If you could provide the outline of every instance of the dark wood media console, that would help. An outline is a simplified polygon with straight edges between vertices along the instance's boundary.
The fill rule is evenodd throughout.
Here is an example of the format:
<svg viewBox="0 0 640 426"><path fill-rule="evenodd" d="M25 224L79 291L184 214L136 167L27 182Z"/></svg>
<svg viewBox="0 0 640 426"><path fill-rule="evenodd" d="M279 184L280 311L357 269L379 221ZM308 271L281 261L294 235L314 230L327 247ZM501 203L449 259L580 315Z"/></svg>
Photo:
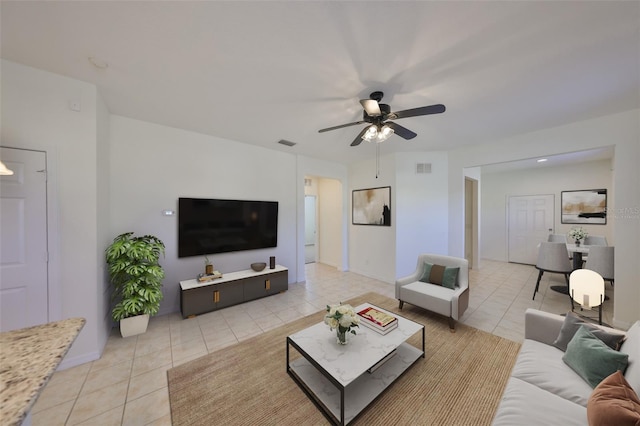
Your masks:
<svg viewBox="0 0 640 426"><path fill-rule="evenodd" d="M259 272L250 269L225 274L220 278L207 282L200 282L196 279L180 281L180 302L182 316L185 318L213 311L252 300L282 292L288 290L288 269L277 264L274 269L267 268Z"/></svg>

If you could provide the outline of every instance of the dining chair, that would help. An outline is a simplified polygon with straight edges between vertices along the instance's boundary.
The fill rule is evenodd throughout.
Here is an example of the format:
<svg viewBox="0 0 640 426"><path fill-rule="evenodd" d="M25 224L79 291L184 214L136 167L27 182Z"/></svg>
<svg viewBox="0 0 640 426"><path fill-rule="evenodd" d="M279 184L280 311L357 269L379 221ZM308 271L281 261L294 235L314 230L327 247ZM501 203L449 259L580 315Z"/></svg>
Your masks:
<svg viewBox="0 0 640 426"><path fill-rule="evenodd" d="M567 239L566 234L549 234L548 237L547 242L554 242L567 243Z"/></svg>
<svg viewBox="0 0 640 426"><path fill-rule="evenodd" d="M594 246L608 246L607 242L606 237L602 236L588 236L584 238L584 243L585 245Z"/></svg>
<svg viewBox="0 0 640 426"><path fill-rule="evenodd" d="M567 244L568 242L566 234L549 234L548 237L547 241L550 242L557 242ZM568 254L570 260L574 259L571 252L567 250L567 254Z"/></svg>
<svg viewBox="0 0 640 426"><path fill-rule="evenodd" d="M552 287L553 290L568 294L569 280L569 275L573 270L572 265L567 254L567 248L565 243L557 242L542 242L539 246L537 263L535 267L539 270L538 276L532 299L535 300L535 296L539 289L539 284L544 272L555 273L559 273L564 275L568 287Z"/></svg>
<svg viewBox="0 0 640 426"><path fill-rule="evenodd" d="M590 309L594 307L598 307L599 314L598 319L599 324L602 325L602 305L605 299L604 279L601 275L594 271L587 269L578 269L571 273L569 281L569 291L572 302L572 312L574 312L574 301L581 306L581 310L586 309ZM590 320L591 318L582 316Z"/></svg>
<svg viewBox="0 0 640 426"><path fill-rule="evenodd" d="M589 247L589 255L585 265L585 269L594 271L600 274L605 281L609 281L613 287L614 283L614 246L596 246Z"/></svg>
<svg viewBox="0 0 640 426"><path fill-rule="evenodd" d="M602 236L587 236L584 240L584 245L593 246L608 246L607 242L606 237ZM585 263L588 259L589 255L589 253L583 255L583 260Z"/></svg>

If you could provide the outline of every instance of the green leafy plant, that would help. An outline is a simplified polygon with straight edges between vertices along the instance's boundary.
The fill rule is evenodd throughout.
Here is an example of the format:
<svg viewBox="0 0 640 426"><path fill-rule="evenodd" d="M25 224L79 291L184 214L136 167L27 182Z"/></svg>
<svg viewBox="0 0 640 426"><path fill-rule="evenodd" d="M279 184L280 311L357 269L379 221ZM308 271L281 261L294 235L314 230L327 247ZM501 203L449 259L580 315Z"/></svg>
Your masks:
<svg viewBox="0 0 640 426"><path fill-rule="evenodd" d="M112 313L112 317L116 322L125 318L144 314L155 315L158 311L163 295L161 289L165 273L159 262L159 258L165 254L165 247L163 242L155 236L149 235L134 237L132 231L117 236L106 250L106 260L111 279L112 289L112 299L115 303Z"/></svg>

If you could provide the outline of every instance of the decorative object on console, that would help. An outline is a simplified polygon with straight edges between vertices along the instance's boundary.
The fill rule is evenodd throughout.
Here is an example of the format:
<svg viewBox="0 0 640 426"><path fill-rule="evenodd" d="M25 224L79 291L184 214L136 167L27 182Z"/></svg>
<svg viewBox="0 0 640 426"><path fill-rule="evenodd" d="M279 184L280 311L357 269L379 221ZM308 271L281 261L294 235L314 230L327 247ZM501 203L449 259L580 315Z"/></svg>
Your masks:
<svg viewBox="0 0 640 426"><path fill-rule="evenodd" d="M607 197L607 189L595 189L593 190L561 191L561 223L566 224L593 224L606 225Z"/></svg>
<svg viewBox="0 0 640 426"><path fill-rule="evenodd" d="M208 256L205 256L205 274L208 275L212 275L214 272L214 268L212 263L208 258Z"/></svg>
<svg viewBox="0 0 640 426"><path fill-rule="evenodd" d="M253 263L250 265L252 270L259 272L265 269L266 265L266 263L264 262L256 262L258 263Z"/></svg>
<svg viewBox="0 0 640 426"><path fill-rule="evenodd" d="M276 261L275 256L270 256L270 269L275 269Z"/></svg>
<svg viewBox="0 0 640 426"><path fill-rule="evenodd" d="M123 337L145 332L148 324L148 316L157 314L163 295L161 289L165 273L159 262L160 255L165 256L165 247L163 242L155 236L149 235L133 237L133 231L117 236L106 250L106 260L111 278L112 290L112 298L116 303L112 310L112 318L116 321L120 321L121 333ZM131 330L127 327L127 323L132 321L141 325ZM133 318L146 314L146 319L138 320Z"/></svg>
<svg viewBox="0 0 640 426"><path fill-rule="evenodd" d="M324 321L330 328L330 330L336 329L337 337L337 343L343 345L347 345L347 333L356 334L356 331L352 328L359 327L360 320L358 316L351 305L341 303L337 305L327 305L326 309L327 313L325 316Z"/></svg>
<svg viewBox="0 0 640 426"><path fill-rule="evenodd" d="M207 282L212 281L219 278L222 278L223 274L219 271L214 270L210 273L212 274L199 274L197 278L198 282Z"/></svg>
<svg viewBox="0 0 640 426"><path fill-rule="evenodd" d="M573 228L568 232L568 236L573 239L574 239L576 245L578 246L580 245L580 241L587 237L588 233L581 227L575 227L577 228Z"/></svg>

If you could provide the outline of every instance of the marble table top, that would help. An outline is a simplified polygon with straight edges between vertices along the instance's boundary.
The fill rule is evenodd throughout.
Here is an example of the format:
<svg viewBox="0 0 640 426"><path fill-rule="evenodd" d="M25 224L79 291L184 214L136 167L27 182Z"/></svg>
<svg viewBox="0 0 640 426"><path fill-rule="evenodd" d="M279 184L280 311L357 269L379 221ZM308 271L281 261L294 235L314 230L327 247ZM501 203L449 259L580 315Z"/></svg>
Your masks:
<svg viewBox="0 0 640 426"><path fill-rule="evenodd" d="M331 331L325 323L321 322L289 336L290 339L309 355L326 371L345 387L362 375L371 367L425 326L375 306L379 310L386 312L398 318L398 327L387 334L383 335L364 326L357 328L356 335L348 334L348 344L344 346L336 344L336 331ZM366 303L353 308L358 312L373 305Z"/></svg>
<svg viewBox="0 0 640 426"><path fill-rule="evenodd" d="M0 333L0 411L2 415L2 425L20 425L24 419L69 349L85 323L85 318L72 318L64 320L7 332Z"/></svg>

